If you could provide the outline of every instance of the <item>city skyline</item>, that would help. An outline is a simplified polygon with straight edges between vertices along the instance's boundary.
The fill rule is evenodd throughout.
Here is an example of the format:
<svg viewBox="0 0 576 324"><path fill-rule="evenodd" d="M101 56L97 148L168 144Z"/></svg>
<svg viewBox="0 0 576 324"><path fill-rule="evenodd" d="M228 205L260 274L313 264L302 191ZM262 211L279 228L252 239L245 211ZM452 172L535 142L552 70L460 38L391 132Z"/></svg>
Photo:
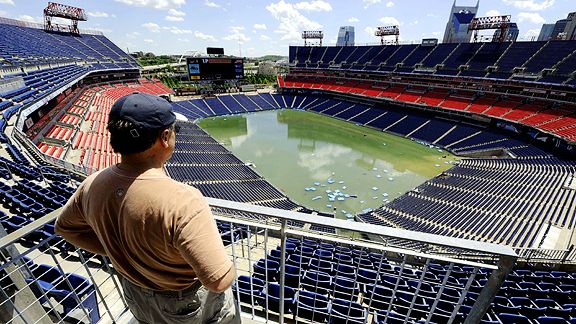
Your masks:
<svg viewBox="0 0 576 324"><path fill-rule="evenodd" d="M205 53L206 47L224 47L226 54L251 57L272 54L287 56L289 45L304 45L300 35L303 30L323 30L325 37L322 44L330 46L335 45L340 26L355 26L355 45L378 44L380 39L372 35L377 26L400 25L400 43L419 43L422 38L443 38L453 1L447 0L432 3L424 0L401 1L397 0L359 0L351 2L315 0L310 1L252 0L248 2L209 0L194 1L186 0L111 0L101 1L76 0L59 2L85 9L89 20L79 24L81 29L99 30L124 50L132 52L140 51L158 54L184 54L193 51ZM518 40L529 40L537 38L544 23L554 23L574 11L573 0L480 0L477 17L509 14L518 25L519 33ZM48 2L16 0L0 0L0 16L30 22L43 23L42 12ZM455 2L459 6L476 6L476 0L460 0ZM491 35L495 31L483 31Z"/></svg>

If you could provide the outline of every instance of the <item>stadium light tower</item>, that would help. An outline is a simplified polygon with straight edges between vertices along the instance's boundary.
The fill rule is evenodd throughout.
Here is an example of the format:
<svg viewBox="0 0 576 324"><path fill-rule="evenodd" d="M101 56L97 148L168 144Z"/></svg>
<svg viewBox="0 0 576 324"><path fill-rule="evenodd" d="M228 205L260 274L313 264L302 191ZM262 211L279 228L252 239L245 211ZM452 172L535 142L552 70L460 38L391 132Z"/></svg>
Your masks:
<svg viewBox="0 0 576 324"><path fill-rule="evenodd" d="M302 33L302 37L304 40L304 46L308 46L308 44L307 40L310 39L319 39L319 46L322 46L323 35L324 36L322 31L303 31Z"/></svg>
<svg viewBox="0 0 576 324"><path fill-rule="evenodd" d="M501 30L499 34L498 39L493 38L493 41L504 42L507 36L511 23L511 15L503 15L501 16L497 16L483 17L473 18L468 27L468 31L474 30L474 42L477 42L478 38L478 34L479 30L497 29Z"/></svg>
<svg viewBox="0 0 576 324"><path fill-rule="evenodd" d="M396 25L391 25L393 26L389 26L377 27L374 34L375 36L380 37L381 41L381 45L384 45L384 37L387 36L395 36L395 44L398 45L399 43L399 36L400 32L399 31L399 27Z"/></svg>
<svg viewBox="0 0 576 324"><path fill-rule="evenodd" d="M52 23L52 17L62 18L71 20L71 23L69 27L69 31L75 34L79 34L78 21L86 21L87 17L84 9L79 8L61 4L49 2L47 7L44 10L44 20L45 22L44 27L46 31L58 31L58 25Z"/></svg>

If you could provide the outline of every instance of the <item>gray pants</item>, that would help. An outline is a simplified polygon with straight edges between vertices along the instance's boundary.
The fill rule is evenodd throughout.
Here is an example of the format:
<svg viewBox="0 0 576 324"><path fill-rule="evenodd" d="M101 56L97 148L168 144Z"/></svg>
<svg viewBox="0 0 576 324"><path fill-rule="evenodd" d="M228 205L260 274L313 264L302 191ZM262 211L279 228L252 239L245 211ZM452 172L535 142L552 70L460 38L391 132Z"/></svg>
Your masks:
<svg viewBox="0 0 576 324"><path fill-rule="evenodd" d="M154 291L137 286L128 280L120 276L126 302L134 317L138 322L143 324L170 323L241 323L240 315L238 307L234 299L231 288L228 288L225 292L217 293L212 292L200 285L183 291L165 292Z"/></svg>

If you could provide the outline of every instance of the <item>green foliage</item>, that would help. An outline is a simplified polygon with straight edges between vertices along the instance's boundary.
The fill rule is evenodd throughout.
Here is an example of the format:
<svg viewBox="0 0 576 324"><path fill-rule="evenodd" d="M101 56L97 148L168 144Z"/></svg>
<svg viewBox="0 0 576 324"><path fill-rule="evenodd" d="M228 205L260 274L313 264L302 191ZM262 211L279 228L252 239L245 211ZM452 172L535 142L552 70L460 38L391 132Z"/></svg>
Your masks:
<svg viewBox="0 0 576 324"><path fill-rule="evenodd" d="M177 88L181 86L180 81L178 78L169 76L165 76L160 78L160 81L168 87L172 89L173 89Z"/></svg>
<svg viewBox="0 0 576 324"><path fill-rule="evenodd" d="M163 64L172 63L176 63L178 59L165 55L159 55L161 56L147 57L141 57L137 59L138 63L142 66L160 65Z"/></svg>
<svg viewBox="0 0 576 324"><path fill-rule="evenodd" d="M251 75L246 75L244 76L244 80L251 84L271 84L275 83L277 79L275 75L270 75L255 74Z"/></svg>

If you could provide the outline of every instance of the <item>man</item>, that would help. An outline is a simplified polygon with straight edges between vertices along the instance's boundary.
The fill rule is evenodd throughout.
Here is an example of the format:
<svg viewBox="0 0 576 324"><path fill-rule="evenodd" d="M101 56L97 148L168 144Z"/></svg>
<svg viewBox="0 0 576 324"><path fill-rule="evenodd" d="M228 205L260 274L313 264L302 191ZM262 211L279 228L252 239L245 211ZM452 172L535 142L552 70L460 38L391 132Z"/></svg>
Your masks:
<svg viewBox="0 0 576 324"><path fill-rule="evenodd" d="M120 98L111 108L108 125L111 147L122 156L121 162L91 175L80 186L64 207L56 223L56 232L74 245L94 253L108 256L120 275L126 301L135 318L142 323L240 323L239 313L230 288L235 276L233 264L227 255L209 207L201 193L193 187L177 182L166 175L162 167L173 153L178 126L171 105L164 99L144 93L135 93Z"/></svg>

